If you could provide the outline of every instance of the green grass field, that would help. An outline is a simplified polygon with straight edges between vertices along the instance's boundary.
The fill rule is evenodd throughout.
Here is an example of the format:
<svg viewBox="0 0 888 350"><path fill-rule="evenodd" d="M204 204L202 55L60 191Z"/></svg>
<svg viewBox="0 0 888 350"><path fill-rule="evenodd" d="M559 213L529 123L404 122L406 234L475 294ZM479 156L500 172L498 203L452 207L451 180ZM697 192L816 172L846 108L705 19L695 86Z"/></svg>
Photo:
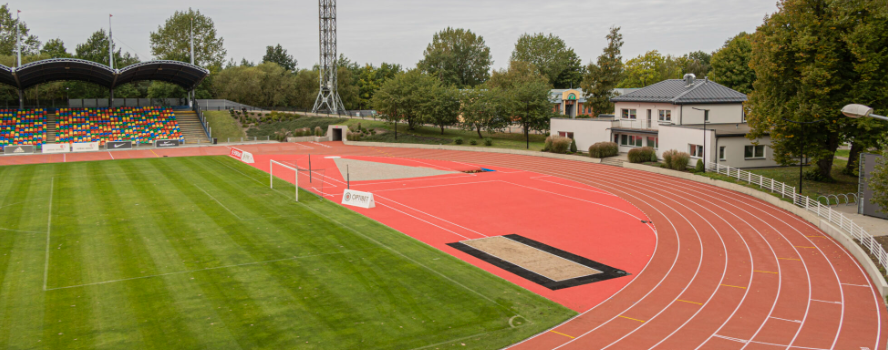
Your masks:
<svg viewBox="0 0 888 350"><path fill-rule="evenodd" d="M367 218L303 191L294 203L292 186L279 180L270 191L267 174L226 157L193 157L70 163L0 167L0 309L0 349L324 349L499 348L524 339L576 314L571 311Z"/></svg>

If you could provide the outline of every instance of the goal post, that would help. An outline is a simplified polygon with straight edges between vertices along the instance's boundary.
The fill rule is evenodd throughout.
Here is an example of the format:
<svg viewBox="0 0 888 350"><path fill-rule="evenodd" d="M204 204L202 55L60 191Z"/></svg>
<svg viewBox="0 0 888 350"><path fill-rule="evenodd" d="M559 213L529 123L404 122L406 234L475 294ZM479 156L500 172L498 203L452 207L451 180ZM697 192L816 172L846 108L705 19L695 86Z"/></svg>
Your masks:
<svg viewBox="0 0 888 350"><path fill-rule="evenodd" d="M278 161L270 160L269 172L270 176L269 185L270 189L274 189L275 169L277 168L279 178L289 182L289 179L293 179L293 183L295 188L295 200L299 202L299 181L298 177L299 175L298 166L294 167ZM296 165L294 161L293 165Z"/></svg>

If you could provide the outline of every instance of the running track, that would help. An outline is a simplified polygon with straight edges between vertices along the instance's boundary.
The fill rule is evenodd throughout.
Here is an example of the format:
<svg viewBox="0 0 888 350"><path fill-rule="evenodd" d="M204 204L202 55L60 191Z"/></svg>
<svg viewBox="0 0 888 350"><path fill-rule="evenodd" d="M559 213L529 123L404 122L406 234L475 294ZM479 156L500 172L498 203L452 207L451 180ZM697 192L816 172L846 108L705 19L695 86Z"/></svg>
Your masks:
<svg viewBox="0 0 888 350"><path fill-rule="evenodd" d="M530 171L580 182L617 194L646 213L656 225L658 234L657 248L647 265L628 285L608 299L565 323L513 346L520 349L885 349L888 332L884 332L886 316L884 303L861 266L843 247L810 223L760 200L724 189L661 175L597 164L517 155L471 152L349 146L338 143L303 143L250 145L239 148L258 154L289 154L346 155L462 161ZM0 157L0 165L171 156L219 155L228 153L228 147L214 147L104 152L77 154Z"/></svg>

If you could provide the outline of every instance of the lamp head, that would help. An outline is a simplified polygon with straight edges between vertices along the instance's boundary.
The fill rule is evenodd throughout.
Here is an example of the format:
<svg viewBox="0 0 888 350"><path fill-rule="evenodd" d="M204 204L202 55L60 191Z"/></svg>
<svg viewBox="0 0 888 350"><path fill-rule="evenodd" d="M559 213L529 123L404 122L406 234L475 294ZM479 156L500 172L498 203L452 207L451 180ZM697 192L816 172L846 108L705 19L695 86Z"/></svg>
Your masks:
<svg viewBox="0 0 888 350"><path fill-rule="evenodd" d="M856 104L850 104L842 107L842 113L846 116L850 118L855 118L866 117L870 116L873 112L873 108L864 105Z"/></svg>

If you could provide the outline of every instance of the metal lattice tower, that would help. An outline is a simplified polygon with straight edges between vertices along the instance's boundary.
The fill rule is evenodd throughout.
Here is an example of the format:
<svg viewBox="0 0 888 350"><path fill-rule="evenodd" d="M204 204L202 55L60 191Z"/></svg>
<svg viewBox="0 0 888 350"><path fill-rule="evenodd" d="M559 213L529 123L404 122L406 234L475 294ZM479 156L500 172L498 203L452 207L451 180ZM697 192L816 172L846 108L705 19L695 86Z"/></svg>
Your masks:
<svg viewBox="0 0 888 350"><path fill-rule="evenodd" d="M338 93L337 76L337 40L336 7L336 0L319 0L320 61L319 62L320 71L319 78L320 88L319 93L313 108L313 112L326 111L333 114L346 111Z"/></svg>

